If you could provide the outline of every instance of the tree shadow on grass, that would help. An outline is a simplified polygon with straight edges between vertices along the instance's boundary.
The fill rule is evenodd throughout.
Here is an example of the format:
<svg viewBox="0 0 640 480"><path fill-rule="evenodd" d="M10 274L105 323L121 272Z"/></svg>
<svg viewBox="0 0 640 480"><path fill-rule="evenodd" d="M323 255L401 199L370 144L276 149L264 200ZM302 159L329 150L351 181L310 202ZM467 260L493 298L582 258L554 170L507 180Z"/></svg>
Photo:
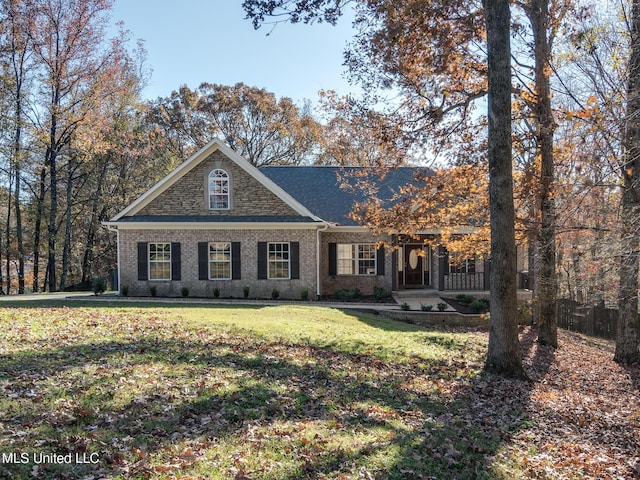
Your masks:
<svg viewBox="0 0 640 480"><path fill-rule="evenodd" d="M332 477L355 478L494 478L493 457L528 420L525 410L530 384L481 375L457 362L425 364L424 360L399 364L385 363L369 355L344 353L308 346L258 340L240 335L213 333L207 337L158 338L145 332L127 340L69 344L35 351L0 355L0 381L6 397L0 453L28 453L32 460L37 452L99 455L97 464L40 464L1 463L0 472L9 478L26 478L36 470L39 478L81 478L88 475L167 478L172 475L218 475L222 478L291 479ZM535 375L544 375L544 363L540 363ZM522 347L528 349L526 335ZM550 361L547 354L540 361Z"/></svg>

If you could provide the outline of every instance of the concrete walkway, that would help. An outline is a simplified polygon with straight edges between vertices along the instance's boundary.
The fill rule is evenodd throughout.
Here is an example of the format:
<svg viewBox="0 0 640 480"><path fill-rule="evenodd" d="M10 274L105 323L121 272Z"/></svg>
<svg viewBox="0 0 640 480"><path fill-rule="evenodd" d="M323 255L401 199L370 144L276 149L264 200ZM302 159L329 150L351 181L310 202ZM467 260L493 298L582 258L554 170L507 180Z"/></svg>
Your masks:
<svg viewBox="0 0 640 480"><path fill-rule="evenodd" d="M434 312L438 310L437 305L442 302L441 296L453 298L460 294L472 295L477 298L489 298L489 292L483 291L450 291L442 292L435 290L405 290L394 292L392 296L394 302L382 303L372 303L321 301L284 300L238 299L224 299L184 297L123 297L114 292L110 292L97 296L90 292L78 292L44 293L20 295L0 295L0 305L5 301L71 300L80 301L110 301L128 303L140 302L167 303L182 303L208 305L241 305L270 306L290 304L295 305L320 306L331 308L378 312L382 313L386 310L396 311L401 309L401 305L407 303L411 311L421 311L423 305L431 305ZM531 298L531 291L518 290L518 298L523 301ZM456 311L448 305L445 311Z"/></svg>

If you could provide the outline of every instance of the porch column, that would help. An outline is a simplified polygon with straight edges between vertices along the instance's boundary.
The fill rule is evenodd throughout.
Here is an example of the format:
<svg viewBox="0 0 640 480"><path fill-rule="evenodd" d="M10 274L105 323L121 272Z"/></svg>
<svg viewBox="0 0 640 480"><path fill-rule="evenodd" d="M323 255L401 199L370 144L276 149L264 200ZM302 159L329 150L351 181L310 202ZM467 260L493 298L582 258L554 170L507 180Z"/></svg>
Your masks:
<svg viewBox="0 0 640 480"><path fill-rule="evenodd" d="M483 262L484 264L483 280L483 284L484 290L490 290L490 280L491 264L491 260L487 258L485 258Z"/></svg>
<svg viewBox="0 0 640 480"><path fill-rule="evenodd" d="M398 279L398 248L393 248L391 255L391 271L392 275L391 290L396 292L398 289L397 281ZM397 246L397 236L392 236L392 247L398 247Z"/></svg>
<svg viewBox="0 0 640 480"><path fill-rule="evenodd" d="M443 245L439 245L437 250L438 260L438 290L442 291L445 290L445 272L447 268L447 258L446 251Z"/></svg>

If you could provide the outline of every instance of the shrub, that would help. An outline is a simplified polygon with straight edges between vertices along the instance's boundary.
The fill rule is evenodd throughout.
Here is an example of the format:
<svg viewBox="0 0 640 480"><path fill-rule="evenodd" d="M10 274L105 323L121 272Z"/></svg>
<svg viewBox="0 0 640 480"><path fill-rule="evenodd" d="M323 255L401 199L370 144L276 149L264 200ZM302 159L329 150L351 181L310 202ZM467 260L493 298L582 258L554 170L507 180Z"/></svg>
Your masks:
<svg viewBox="0 0 640 480"><path fill-rule="evenodd" d="M448 305L447 303L443 302L439 302L437 305L437 307L438 311L442 312L446 310Z"/></svg>
<svg viewBox="0 0 640 480"><path fill-rule="evenodd" d="M476 300L475 297L467 294L459 294L456 296L456 300L460 303L465 305L469 305L470 304Z"/></svg>
<svg viewBox="0 0 640 480"><path fill-rule="evenodd" d="M335 296L338 300L345 301L351 301L361 296L360 290L356 288L352 290L350 289L343 289L335 291Z"/></svg>
<svg viewBox="0 0 640 480"><path fill-rule="evenodd" d="M220 294L220 289L216 287L216 288L213 289L213 294L214 298L219 298Z"/></svg>
<svg viewBox="0 0 640 480"><path fill-rule="evenodd" d="M400 307L403 311L407 311L411 310L411 309L410 305L406 302L404 302Z"/></svg>
<svg viewBox="0 0 640 480"><path fill-rule="evenodd" d="M91 287L94 294L97 295L104 293L106 289L106 279L103 277L94 277L92 280Z"/></svg>
<svg viewBox="0 0 640 480"><path fill-rule="evenodd" d="M303 288L301 292L301 298L303 301L307 301L309 297L309 291L307 288Z"/></svg>
<svg viewBox="0 0 640 480"><path fill-rule="evenodd" d="M483 313L489 310L489 304L487 300L485 299L477 299L470 303L469 307L473 313Z"/></svg>
<svg viewBox="0 0 640 480"><path fill-rule="evenodd" d="M280 294L279 290L275 289L273 289L271 293L271 297L273 300L277 300L279 298Z"/></svg>
<svg viewBox="0 0 640 480"><path fill-rule="evenodd" d="M157 287L155 285L151 285L149 289L152 297L156 297L157 293Z"/></svg>
<svg viewBox="0 0 640 480"><path fill-rule="evenodd" d="M243 289L243 295L246 300L249 296L250 288L249 286L244 286Z"/></svg>
<svg viewBox="0 0 640 480"><path fill-rule="evenodd" d="M426 305L421 303L421 310L427 312L428 312L432 311L433 307L433 305Z"/></svg>
<svg viewBox="0 0 640 480"><path fill-rule="evenodd" d="M128 285L123 285L121 288L121 295L124 296L128 296L129 290L129 289Z"/></svg>
<svg viewBox="0 0 640 480"><path fill-rule="evenodd" d="M186 287L182 287L181 292L181 293L183 297L188 297L189 295L189 289Z"/></svg>
<svg viewBox="0 0 640 480"><path fill-rule="evenodd" d="M374 292L373 294L376 301L381 302L385 301L389 296L389 294L384 288L380 287L374 287Z"/></svg>

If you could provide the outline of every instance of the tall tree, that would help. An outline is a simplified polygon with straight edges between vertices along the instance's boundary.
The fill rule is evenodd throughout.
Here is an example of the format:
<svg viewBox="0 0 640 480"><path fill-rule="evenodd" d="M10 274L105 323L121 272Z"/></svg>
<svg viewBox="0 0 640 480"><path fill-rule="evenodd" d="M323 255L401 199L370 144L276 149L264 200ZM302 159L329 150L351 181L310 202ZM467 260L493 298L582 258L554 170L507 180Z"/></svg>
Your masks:
<svg viewBox="0 0 640 480"><path fill-rule="evenodd" d="M107 16L112 4L111 0L42 0L34 2L31 14L33 22L29 32L40 77L40 102L39 111L43 117L39 121L44 152L44 165L48 178L49 206L47 236L47 273L49 291L57 290L58 229L59 225L58 209L59 205L58 190L60 185L59 162L64 158L77 130L85 123L99 101L104 100L105 72L111 70L114 65L118 65L117 57L122 53L121 44L116 38L107 45L105 33Z"/></svg>
<svg viewBox="0 0 640 480"><path fill-rule="evenodd" d="M549 8L549 0L529 0L520 4L530 21L533 40L534 78L532 109L535 128L536 149L536 157L540 162L538 182L540 222L537 238L539 254L536 271L535 293L538 309L539 343L558 347L556 310L557 296L556 253L556 218L554 192L555 167L554 162L554 140L555 120L553 116L551 95L552 51L553 33Z"/></svg>
<svg viewBox="0 0 640 480"><path fill-rule="evenodd" d="M631 363L640 361L640 329L638 313L638 297L640 266L640 0L632 0L630 39L630 50L628 67L626 116L625 123L623 179L622 206L622 223L621 234L622 250L620 256L619 314L615 356L615 360L620 363Z"/></svg>
<svg viewBox="0 0 640 480"><path fill-rule="evenodd" d="M483 0L484 14L487 31L488 83L489 87L488 104L488 150L490 206L491 252L492 261L490 294L491 314L489 345L485 367L489 371L519 378L525 378L518 339L516 274L515 219L513 197L511 122L511 76L510 13L509 0Z"/></svg>
<svg viewBox="0 0 640 480"><path fill-rule="evenodd" d="M26 3L21 0L5 0L2 4L3 33L2 40L4 55L2 56L8 84L3 90L13 105L12 124L11 160L13 175L13 198L11 202L15 216L15 222L18 268L17 273L19 294L25 293L25 251L23 235L22 210L21 200L22 192L24 155L23 141L26 116L24 111L26 106L25 94L27 90L28 74L31 53L26 25L28 21ZM7 265L10 260L7 256Z"/></svg>
<svg viewBox="0 0 640 480"><path fill-rule="evenodd" d="M220 137L232 148L256 166L272 164L296 164L315 161L321 135L321 127L311 114L307 106L300 108L288 97L277 99L273 93L241 83L231 86L203 83L194 91L183 85L169 97L156 99L150 111L149 120L165 132L175 153L179 157L192 152L206 144L211 138Z"/></svg>

